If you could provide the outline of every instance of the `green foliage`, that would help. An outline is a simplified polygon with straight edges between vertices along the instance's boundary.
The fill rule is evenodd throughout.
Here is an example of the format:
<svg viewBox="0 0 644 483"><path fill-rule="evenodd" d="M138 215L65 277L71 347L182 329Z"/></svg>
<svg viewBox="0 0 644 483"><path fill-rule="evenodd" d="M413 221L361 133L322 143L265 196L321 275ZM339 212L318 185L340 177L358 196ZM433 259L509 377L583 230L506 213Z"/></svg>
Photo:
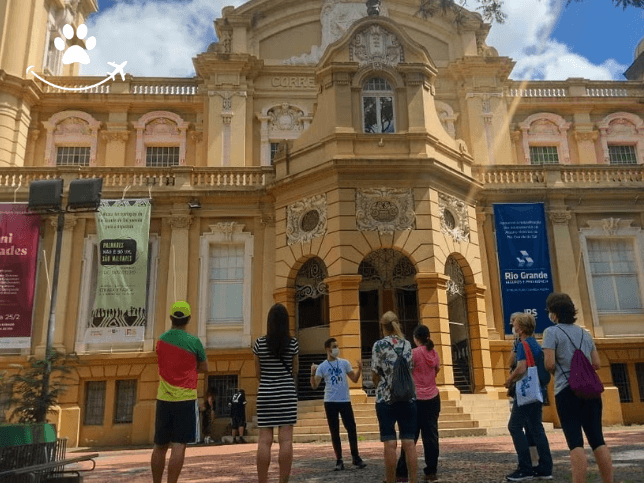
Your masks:
<svg viewBox="0 0 644 483"><path fill-rule="evenodd" d="M46 358L32 360L29 369L19 366L20 371L8 377L6 371L0 379L0 398L4 403L5 407L9 407L13 409L8 420L16 419L21 424L27 423L46 422L46 415L53 411L53 407L57 405L59 397L67 390L68 382L73 379L67 376L72 370L70 363L76 360L75 356L65 355L53 349ZM45 394L43 385L44 379L48 371L50 375L49 380L49 389Z"/></svg>

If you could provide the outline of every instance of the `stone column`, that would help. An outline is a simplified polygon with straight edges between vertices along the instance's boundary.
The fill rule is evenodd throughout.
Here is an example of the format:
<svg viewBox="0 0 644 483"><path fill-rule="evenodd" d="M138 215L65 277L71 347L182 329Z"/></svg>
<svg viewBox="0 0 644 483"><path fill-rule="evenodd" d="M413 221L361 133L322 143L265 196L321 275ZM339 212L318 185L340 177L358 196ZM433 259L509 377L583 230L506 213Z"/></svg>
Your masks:
<svg viewBox="0 0 644 483"><path fill-rule="evenodd" d="M575 254L572 243L569 224L572 218L571 212L562 207L549 210L548 214L552 225L553 243L555 249L554 258L556 261L556 266L559 283L559 287L554 290L566 293L570 296L578 310L581 312L582 306L578 280L580 259L579 254ZM580 322L592 333L592 325L591 318L580 317ZM603 332L600 327L595 327L595 337L603 337Z"/></svg>
<svg viewBox="0 0 644 483"><path fill-rule="evenodd" d="M362 275L337 275L325 279L329 292L329 316L330 320L329 335L336 338L344 359L349 360L351 364L355 365L357 360L361 358L360 306L359 299L359 285L362 279ZM362 389L362 377L355 383L349 381L351 398L353 402L366 402L366 395Z"/></svg>
<svg viewBox="0 0 644 483"><path fill-rule="evenodd" d="M498 398L498 390L494 389L493 376L491 360L488 328L485 314L486 310L485 295L486 291L485 287L474 284L465 285L465 293L467 301L470 353L473 380L476 393L485 393L494 398Z"/></svg>
<svg viewBox="0 0 644 483"><path fill-rule="evenodd" d="M183 210L176 210L167 220L172 229L170 249L166 305L166 309L165 313L169 315L171 305L177 300L186 300L188 288L188 266L187 262L189 254L189 228L192 221L192 217L187 209ZM169 317L165 317L166 330L170 329L171 323ZM193 324L194 331L197 324Z"/></svg>
<svg viewBox="0 0 644 483"><path fill-rule="evenodd" d="M597 159L595 147L595 141L599 138L599 133L596 131L585 131L577 130L573 133L577 143L579 155L579 164L597 164ZM601 160L599 164L601 164L605 161Z"/></svg>
<svg viewBox="0 0 644 483"><path fill-rule="evenodd" d="M446 275L435 273L417 273L416 280L418 289L419 311L419 323L428 327L437 352L440 358L442 369L437 376L437 383L440 389L442 399L455 400L460 399L460 392L454 385L454 378L452 364L452 357L447 295L447 283L449 279Z"/></svg>
<svg viewBox="0 0 644 483"><path fill-rule="evenodd" d="M261 166L271 166L271 149L269 135L269 130L268 123L271 119L270 116L257 115L258 120L261 122L260 137L260 162Z"/></svg>

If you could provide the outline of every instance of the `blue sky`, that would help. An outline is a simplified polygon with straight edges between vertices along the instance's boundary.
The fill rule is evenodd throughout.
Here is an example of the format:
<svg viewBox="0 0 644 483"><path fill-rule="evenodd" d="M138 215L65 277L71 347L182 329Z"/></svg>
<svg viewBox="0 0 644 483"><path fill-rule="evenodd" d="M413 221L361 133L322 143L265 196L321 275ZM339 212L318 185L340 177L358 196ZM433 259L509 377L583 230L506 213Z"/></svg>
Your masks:
<svg viewBox="0 0 644 483"><path fill-rule="evenodd" d="M564 80L569 77L582 77L595 80L623 80L622 72L632 63L634 50L637 44L644 36L644 10L630 8L625 11L614 7L610 0L588 0L565 7L565 0L503 0L508 19L504 25L493 25L487 43L497 48L500 54L513 58L517 63L511 77L515 79L533 79ZM212 20L220 16L221 8L227 5L238 6L245 2L238 0L99 0L99 12L91 16L87 23L91 34L97 37L97 47L90 52L91 64L83 66L82 73L90 75L104 75L107 70L106 62L128 60L125 71L137 76L161 76L188 77L194 75L191 59L216 39ZM476 5L475 0L468 0L470 7Z"/></svg>

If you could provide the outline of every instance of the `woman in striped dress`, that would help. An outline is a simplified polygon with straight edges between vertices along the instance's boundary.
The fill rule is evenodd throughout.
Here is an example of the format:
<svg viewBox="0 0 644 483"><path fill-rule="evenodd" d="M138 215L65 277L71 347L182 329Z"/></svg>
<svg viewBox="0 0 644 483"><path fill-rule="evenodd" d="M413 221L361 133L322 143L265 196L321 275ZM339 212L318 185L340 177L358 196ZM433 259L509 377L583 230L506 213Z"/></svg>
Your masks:
<svg viewBox="0 0 644 483"><path fill-rule="evenodd" d="M259 437L257 455L257 466L259 483L267 483L271 456L271 448L273 440L273 428L278 427L280 483L288 483L293 457L293 427L297 421L297 409L298 403L295 382L297 375L299 346L297 340L289 336L289 317L286 308L280 304L276 304L268 312L267 335L257 339L253 348L255 358L256 374L260 381L257 397L257 416L259 431Z"/></svg>

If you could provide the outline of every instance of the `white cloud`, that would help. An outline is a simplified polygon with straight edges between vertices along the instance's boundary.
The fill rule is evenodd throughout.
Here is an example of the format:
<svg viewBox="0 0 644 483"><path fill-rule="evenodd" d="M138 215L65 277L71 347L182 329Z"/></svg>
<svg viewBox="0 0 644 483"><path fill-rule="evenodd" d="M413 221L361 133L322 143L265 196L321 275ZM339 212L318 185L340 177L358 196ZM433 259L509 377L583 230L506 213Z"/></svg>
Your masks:
<svg viewBox="0 0 644 483"><path fill-rule="evenodd" d="M136 76L187 77L194 75L193 57L206 49L216 38L213 21L221 15L221 8L227 5L240 6L244 0L131 0L118 2L108 9L92 16L88 21L89 34L96 37L97 45L90 53L91 63L82 67L82 74L103 76L112 69L106 62L128 62L125 71ZM508 56L517 62L512 74L514 79L533 79L564 80L570 77L582 77L595 80L622 79L621 73L628 68L611 58L598 65L577 53L569 46L556 41L551 36L559 18L565 0L504 0L504 10L508 16L506 24L494 24L486 42L497 49L501 55Z"/></svg>
<svg viewBox="0 0 644 483"><path fill-rule="evenodd" d="M510 77L517 79L531 79L564 80L571 77L581 77L593 80L623 80L622 74L628 66L620 64L613 59L608 59L601 64L595 64L585 57L575 52L570 46L560 43L551 37L563 8L564 0L504 0L504 10L508 16L505 24L494 24L487 39L487 44L495 47L500 55L512 57L517 63Z"/></svg>
<svg viewBox="0 0 644 483"><path fill-rule="evenodd" d="M132 0L126 3L117 1L113 6L90 17L87 22L89 33L97 38L97 45L89 54L91 60L90 64L82 66L82 75L103 75L113 70L106 62L126 62L125 72L137 76L149 76L189 77L194 75L193 57L207 49L208 45L216 39L214 20L220 16L222 7L229 5L238 6L244 1L217 0Z"/></svg>

